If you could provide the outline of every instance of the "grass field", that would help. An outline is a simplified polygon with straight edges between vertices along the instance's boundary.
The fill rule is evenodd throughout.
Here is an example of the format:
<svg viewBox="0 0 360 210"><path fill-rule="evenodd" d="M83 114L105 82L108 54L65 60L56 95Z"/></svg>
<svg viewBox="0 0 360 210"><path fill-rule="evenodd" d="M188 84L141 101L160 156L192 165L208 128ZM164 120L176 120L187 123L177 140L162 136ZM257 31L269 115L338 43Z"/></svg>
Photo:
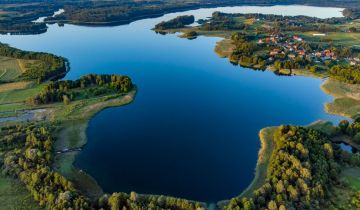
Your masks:
<svg viewBox="0 0 360 210"><path fill-rule="evenodd" d="M341 177L349 186L355 190L360 190L360 169L359 167L355 167L353 168L347 168L342 171Z"/></svg>
<svg viewBox="0 0 360 210"><path fill-rule="evenodd" d="M33 86L23 89L16 89L3 92L0 92L0 105L5 104L22 102L26 101L27 98L33 96L34 96L40 92L42 90L43 86L44 85L33 85Z"/></svg>
<svg viewBox="0 0 360 210"><path fill-rule="evenodd" d="M25 67L27 63L32 62L13 58L5 57L1 57L0 55L0 81L10 81L14 80L20 76L26 69Z"/></svg>
<svg viewBox="0 0 360 210"><path fill-rule="evenodd" d="M331 39L334 44L343 46L350 47L360 44L360 33L337 32L334 32L326 33L326 36L322 37L312 35L315 34L322 34L322 32L315 31L311 31L311 32L300 33L298 34L306 38L306 40L310 40L314 42L320 42L321 38Z"/></svg>
<svg viewBox="0 0 360 210"><path fill-rule="evenodd" d="M231 55L234 48L234 46L231 40L229 39L224 39L218 42L217 42L216 46L214 50L219 56L223 58L228 57Z"/></svg>
<svg viewBox="0 0 360 210"><path fill-rule="evenodd" d="M334 101L325 105L326 111L331 114L341 115L345 116L352 117L359 115L360 111L360 85L353 85L331 80L327 80L321 87L324 92L335 97Z"/></svg>
<svg viewBox="0 0 360 210"><path fill-rule="evenodd" d="M31 195L23 185L16 180L12 178L3 176L4 175L0 175L0 209L3 210L37 210L41 209L33 199Z"/></svg>
<svg viewBox="0 0 360 210"><path fill-rule="evenodd" d="M336 133L336 129L332 123L328 121L324 121L318 120L320 121L317 121L309 125L308 127L325 133L331 135Z"/></svg>

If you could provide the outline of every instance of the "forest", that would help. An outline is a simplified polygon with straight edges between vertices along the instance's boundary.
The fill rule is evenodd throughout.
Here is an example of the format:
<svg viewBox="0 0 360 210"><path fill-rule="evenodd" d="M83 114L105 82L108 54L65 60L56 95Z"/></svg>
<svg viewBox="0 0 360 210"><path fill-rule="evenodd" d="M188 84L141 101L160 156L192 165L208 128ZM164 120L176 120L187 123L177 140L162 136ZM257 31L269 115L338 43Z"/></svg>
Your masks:
<svg viewBox="0 0 360 210"><path fill-rule="evenodd" d="M9 57L17 59L31 60L35 61L33 63L29 63L26 67L26 71L20 76L20 79L31 80L36 80L39 82L45 81L45 80L65 74L67 70L66 61L64 58L47 53L32 52L20 50L12 47L6 44L0 43L0 56Z"/></svg>
<svg viewBox="0 0 360 210"><path fill-rule="evenodd" d="M340 171L339 162L341 159L339 147L331 142L327 135L313 129L295 126L280 126L274 135L275 147L272 153L265 184L253 193L253 198L233 198L225 209L266 209L273 210L277 209L281 210L290 209L329 209L333 208L329 196L333 186L338 183L338 175Z"/></svg>
<svg viewBox="0 0 360 210"><path fill-rule="evenodd" d="M74 81L70 80L61 80L49 83L45 85L41 93L35 96L28 99L28 103L36 105L53 103L62 101L66 104L68 104L72 101L81 98L86 98L98 96L111 93L126 93L133 89L133 85L130 78L126 76L114 75L98 75L91 74L80 77L82 78Z"/></svg>
<svg viewBox="0 0 360 210"><path fill-rule="evenodd" d="M155 26L155 30L162 30L180 28L187 26L185 25L189 25L193 23L194 23L195 19L193 15L185 15L183 16L179 16L175 18L168 21L164 21L156 25Z"/></svg>

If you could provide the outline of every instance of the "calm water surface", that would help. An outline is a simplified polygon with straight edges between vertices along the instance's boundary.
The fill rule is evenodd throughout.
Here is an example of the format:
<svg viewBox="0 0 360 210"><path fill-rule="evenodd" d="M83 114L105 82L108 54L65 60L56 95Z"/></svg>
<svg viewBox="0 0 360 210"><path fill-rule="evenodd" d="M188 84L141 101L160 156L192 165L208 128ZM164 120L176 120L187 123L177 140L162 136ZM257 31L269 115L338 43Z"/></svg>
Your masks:
<svg viewBox="0 0 360 210"><path fill-rule="evenodd" d="M216 42L221 39L201 37L195 40L180 39L175 35L159 35L149 30L161 20L167 20L181 14L195 14L197 19L209 17L213 11L236 12L257 12L290 15L309 15L323 18L341 15L341 8L320 8L301 6L276 6L274 7L231 7L212 9L205 9L169 14L159 18L142 20L127 25L115 27L84 27L69 25L62 27L51 25L47 33L39 35L13 36L0 35L0 41L22 49L51 52L68 58L71 63L71 70L65 79L76 79L82 75L90 73L113 73L130 75L139 88L135 101L131 105L107 109L99 113L91 120L87 131L88 143L77 157L75 165L94 177L106 192L120 191L171 195L191 199L211 202L236 196L247 187L253 178L259 147L258 131L262 128L286 123L305 125L319 119L334 120L338 118L325 114L323 104L333 99L320 90L321 80L303 77L279 77L270 72L255 71L231 65L226 59L220 59L213 51Z"/></svg>

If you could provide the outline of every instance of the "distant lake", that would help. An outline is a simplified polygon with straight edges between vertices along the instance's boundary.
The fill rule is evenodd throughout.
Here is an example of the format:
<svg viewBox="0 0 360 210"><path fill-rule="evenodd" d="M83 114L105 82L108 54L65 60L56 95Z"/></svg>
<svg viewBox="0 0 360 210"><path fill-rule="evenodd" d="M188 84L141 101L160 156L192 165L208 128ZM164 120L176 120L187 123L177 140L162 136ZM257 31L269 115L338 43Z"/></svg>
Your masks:
<svg viewBox="0 0 360 210"><path fill-rule="evenodd" d="M75 165L95 178L105 192L119 191L169 195L201 201L213 202L239 195L252 181L260 145L258 134L261 128L283 124L307 125L319 119L337 121L338 117L328 115L324 111L324 103L333 100L319 89L323 80L306 77L279 77L270 72L256 71L232 65L225 59L219 58L213 50L219 38L200 37L194 40L181 39L174 35L159 35L150 30L156 23L184 14L194 14L197 19L209 17L213 11L281 14L286 15L305 15L322 17L340 17L342 9L301 6L282 6L266 7L244 6L242 7L224 7L212 9L203 9L169 14L159 18L145 19L126 25L114 27L87 27L68 25L61 27L51 24L47 33L38 35L13 36L1 35L0 41L22 49L49 52L69 58L71 65L71 70L65 79L76 79L88 73L107 74L125 74L130 76L139 88L135 101L127 106L106 109L99 113L91 120L87 131L88 143L77 157Z"/></svg>

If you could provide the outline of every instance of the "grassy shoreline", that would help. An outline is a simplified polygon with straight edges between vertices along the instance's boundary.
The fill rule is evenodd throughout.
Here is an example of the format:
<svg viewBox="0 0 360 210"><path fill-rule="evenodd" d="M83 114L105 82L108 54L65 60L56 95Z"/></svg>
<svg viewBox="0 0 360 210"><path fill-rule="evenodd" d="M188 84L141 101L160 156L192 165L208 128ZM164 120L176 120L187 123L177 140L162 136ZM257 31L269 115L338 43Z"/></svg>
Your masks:
<svg viewBox="0 0 360 210"><path fill-rule="evenodd" d="M253 192L264 184L266 178L267 172L268 167L274 146L275 146L274 135L275 132L278 127L276 126L271 126L273 127L268 127L261 129L259 133L259 137L261 145L259 150L257 163L255 169L255 174L254 178L247 188L237 197L252 197ZM229 200L222 200L217 203L217 205L220 209L224 209L223 208Z"/></svg>
<svg viewBox="0 0 360 210"><path fill-rule="evenodd" d="M97 184L96 180L86 173L74 166L75 159L79 151L72 151L72 149L79 149L86 145L87 141L86 130L89 122L91 118L101 111L107 108L126 105L132 103L136 95L136 88L127 94L117 98L106 101L96 102L77 111L77 119L63 121L60 128L57 133L57 140L55 143L55 151L61 151L65 149L71 150L71 152L60 153L55 155L53 166L54 169L59 172L74 183L76 187L86 195L93 199L97 198L103 194L101 187Z"/></svg>

